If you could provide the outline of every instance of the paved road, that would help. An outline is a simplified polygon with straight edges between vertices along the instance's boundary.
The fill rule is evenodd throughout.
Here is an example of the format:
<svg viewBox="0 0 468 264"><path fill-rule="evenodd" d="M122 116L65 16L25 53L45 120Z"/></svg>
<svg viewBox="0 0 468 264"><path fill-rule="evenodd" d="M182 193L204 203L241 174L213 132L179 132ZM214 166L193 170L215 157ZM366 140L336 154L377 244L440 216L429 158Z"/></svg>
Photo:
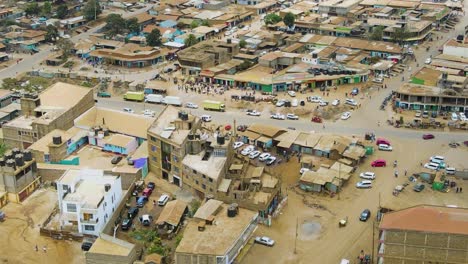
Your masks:
<svg viewBox="0 0 468 264"><path fill-rule="evenodd" d="M199 109L190 109L182 108L196 115L209 114L213 117L214 122L229 124L233 124L235 118L237 124L244 124L248 125L254 123L273 125L286 128L293 127L298 130L305 131L325 132L328 133L363 135L367 132L371 131L380 136L404 138L421 139L421 135L426 132L418 130L413 130L401 128L385 127L377 127L376 124L369 124L369 126L363 126L358 123L346 122L347 121L326 124L325 130L321 124L313 123L305 119L300 119L299 121L291 120L275 120L264 117L259 117L247 116L243 113L237 112L233 112L225 113L206 111ZM132 108L138 115L145 109L150 109L159 114L165 106L160 105L147 104L110 99L98 98L98 106L117 110L121 110L125 107ZM435 135L438 140L445 141L463 141L468 140L468 134L465 132L449 132L435 131L430 133Z"/></svg>
<svg viewBox="0 0 468 264"><path fill-rule="evenodd" d="M48 57L51 53L51 48L54 46L42 45L39 52L31 56L26 57L19 63L11 66L0 71L0 85L4 78L11 78L15 77L19 74L29 71L35 68L37 69L40 63ZM90 35L95 33L102 28L106 24L101 24L91 29L86 32L79 34L71 38L71 42L75 43L82 39L87 39ZM137 10L133 12L123 14L124 18L132 17L141 13L148 11L154 5L149 5L148 7Z"/></svg>

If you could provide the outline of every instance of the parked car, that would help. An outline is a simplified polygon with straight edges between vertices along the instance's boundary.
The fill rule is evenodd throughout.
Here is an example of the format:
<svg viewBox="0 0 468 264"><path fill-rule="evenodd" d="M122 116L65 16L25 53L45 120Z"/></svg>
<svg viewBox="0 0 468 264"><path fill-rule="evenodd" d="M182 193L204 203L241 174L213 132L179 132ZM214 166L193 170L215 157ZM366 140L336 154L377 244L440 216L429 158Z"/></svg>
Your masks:
<svg viewBox="0 0 468 264"><path fill-rule="evenodd" d="M417 118L421 117L421 113L422 114L420 110L416 110L415 115L415 117L419 117Z"/></svg>
<svg viewBox="0 0 468 264"><path fill-rule="evenodd" d="M372 188L372 181L368 180L365 180L358 182L356 185L357 188Z"/></svg>
<svg viewBox="0 0 468 264"><path fill-rule="evenodd" d="M152 216L148 214L143 214L145 215L142 215L139 219L143 226L150 226L152 222L153 218Z"/></svg>
<svg viewBox="0 0 468 264"><path fill-rule="evenodd" d="M439 164L431 162L429 163L424 164L424 168L426 168L432 170L438 170L439 168Z"/></svg>
<svg viewBox="0 0 468 264"><path fill-rule="evenodd" d="M301 168L300 171L300 175L301 175L307 171L311 171L310 170L309 168Z"/></svg>
<svg viewBox="0 0 468 264"><path fill-rule="evenodd" d="M277 107L281 107L285 105L286 100L282 99L281 99L277 101L276 106Z"/></svg>
<svg viewBox="0 0 468 264"><path fill-rule="evenodd" d="M340 100L338 99L336 99L332 101L332 105L334 106L338 106L340 104Z"/></svg>
<svg viewBox="0 0 468 264"><path fill-rule="evenodd" d="M373 80L373 82L378 83L383 83L384 79L383 77L375 77Z"/></svg>
<svg viewBox="0 0 468 264"><path fill-rule="evenodd" d="M156 187L154 182L150 182L147 184L147 188L154 190L155 188Z"/></svg>
<svg viewBox="0 0 468 264"><path fill-rule="evenodd" d="M146 196L139 196L137 199L136 205L138 205L136 206L140 208L144 207L144 204L148 201L148 197Z"/></svg>
<svg viewBox="0 0 468 264"><path fill-rule="evenodd" d="M155 116L155 112L151 110L147 109L146 108L143 112L142 110L142 114L147 117L153 117Z"/></svg>
<svg viewBox="0 0 468 264"><path fill-rule="evenodd" d="M132 218L132 219L136 217L137 216L139 212L139 208L137 207L133 207L129 208L129 209L127 214L128 218Z"/></svg>
<svg viewBox="0 0 468 264"><path fill-rule="evenodd" d="M170 195L164 194L163 195L162 194L158 200L158 204L159 206L163 206L168 202L170 197L168 196Z"/></svg>
<svg viewBox="0 0 468 264"><path fill-rule="evenodd" d="M291 106L293 107L297 107L298 105L298 100L297 99L293 99L291 102Z"/></svg>
<svg viewBox="0 0 468 264"><path fill-rule="evenodd" d="M295 97L296 95L297 94L293 91L288 91L288 95L292 97Z"/></svg>
<svg viewBox="0 0 468 264"><path fill-rule="evenodd" d="M459 116L460 121L468 121L466 116L462 111L461 113L460 111Z"/></svg>
<svg viewBox="0 0 468 264"><path fill-rule="evenodd" d="M197 109L198 107L198 105L194 103L190 102L186 103L185 106L186 108Z"/></svg>
<svg viewBox="0 0 468 264"><path fill-rule="evenodd" d="M360 178L366 179L368 180L372 180L376 178L376 176L374 172L362 172L364 173L360 173Z"/></svg>
<svg viewBox="0 0 468 264"><path fill-rule="evenodd" d="M257 151L254 151L249 154L249 158L252 159L254 159L258 157L261 153L262 152L255 150Z"/></svg>
<svg viewBox="0 0 468 264"><path fill-rule="evenodd" d="M123 158L122 156L116 156L118 155L114 156L111 160L111 164L115 165L119 163Z"/></svg>
<svg viewBox="0 0 468 264"><path fill-rule="evenodd" d="M311 96L307 98L310 102L314 103L318 103L323 99L319 96Z"/></svg>
<svg viewBox="0 0 468 264"><path fill-rule="evenodd" d="M427 58L425 61L425 64L431 64L432 60L431 58Z"/></svg>
<svg viewBox="0 0 468 264"><path fill-rule="evenodd" d="M245 147L241 152L242 155L246 156L248 155L255 150L255 147L251 145L249 145Z"/></svg>
<svg viewBox="0 0 468 264"><path fill-rule="evenodd" d="M84 241L81 246L81 249L84 251L89 251L93 244L93 242L88 241Z"/></svg>
<svg viewBox="0 0 468 264"><path fill-rule="evenodd" d="M427 111L423 111L422 116L422 118L428 118L429 116L429 112Z"/></svg>
<svg viewBox="0 0 468 264"><path fill-rule="evenodd" d="M248 129L247 125L241 125L237 126L237 131L243 132L246 131L247 127Z"/></svg>
<svg viewBox="0 0 468 264"><path fill-rule="evenodd" d="M425 185L421 183L417 183L413 188L413 190L417 192L421 192L423 189L424 191Z"/></svg>
<svg viewBox="0 0 468 264"><path fill-rule="evenodd" d="M276 160L276 157L272 156L271 156L266 160L266 164L268 165L272 165Z"/></svg>
<svg viewBox="0 0 468 264"><path fill-rule="evenodd" d="M457 113L453 112L451 114L451 120L454 121L458 121L459 118L458 117Z"/></svg>
<svg viewBox="0 0 468 264"><path fill-rule="evenodd" d="M270 153L263 153L259 156L259 159L260 161L264 161L268 159L271 155Z"/></svg>
<svg viewBox="0 0 468 264"><path fill-rule="evenodd" d="M353 87L353 91L352 89L351 94L355 96L359 94L359 90L356 86L354 89Z"/></svg>
<svg viewBox="0 0 468 264"><path fill-rule="evenodd" d="M344 101L346 102L344 103L352 106L356 106L358 105L357 101L351 98L348 98Z"/></svg>
<svg viewBox="0 0 468 264"><path fill-rule="evenodd" d="M262 237L256 237L255 239L255 243L257 243L268 246L272 247L275 243L276 242L272 239L268 237L264 236Z"/></svg>
<svg viewBox="0 0 468 264"><path fill-rule="evenodd" d="M350 118L351 114L351 112L345 112L341 115L341 119L344 120L346 120Z"/></svg>
<svg viewBox="0 0 468 264"><path fill-rule="evenodd" d="M422 138L425 140L434 139L434 135L432 134L423 134Z"/></svg>
<svg viewBox="0 0 468 264"><path fill-rule="evenodd" d="M383 159L378 159L374 161L371 164L372 167L386 167L386 161Z"/></svg>
<svg viewBox="0 0 468 264"><path fill-rule="evenodd" d="M296 115L291 113L288 113L286 116L287 119L292 120L297 120L300 118Z"/></svg>
<svg viewBox="0 0 468 264"><path fill-rule="evenodd" d="M233 147L234 149L238 149L240 147L244 145L244 143L239 141L240 142L235 142L233 143Z"/></svg>
<svg viewBox="0 0 468 264"><path fill-rule="evenodd" d="M255 110L247 110L247 115L254 116L260 116L261 114L261 113Z"/></svg>
<svg viewBox="0 0 468 264"><path fill-rule="evenodd" d="M360 215L359 219L360 221L364 221L364 222L368 220L370 217L371 213L369 209L365 209L365 211L364 209Z"/></svg>
<svg viewBox="0 0 468 264"><path fill-rule="evenodd" d="M123 108L123 111L129 113L134 113L134 110L130 108Z"/></svg>
<svg viewBox="0 0 468 264"><path fill-rule="evenodd" d="M438 164L443 162L445 161L445 157L443 156L437 155L433 155L435 156L431 156L429 159L431 162L438 163Z"/></svg>
<svg viewBox="0 0 468 264"><path fill-rule="evenodd" d="M323 107L328 105L328 102L323 100L322 99L319 103L319 106Z"/></svg>
<svg viewBox="0 0 468 264"><path fill-rule="evenodd" d="M202 121L207 122L211 122L212 121L212 117L209 115L202 115L201 118Z"/></svg>
<svg viewBox="0 0 468 264"><path fill-rule="evenodd" d="M125 218L122 220L121 229L123 230L127 230L131 228L132 224L133 223L132 218Z"/></svg>
<svg viewBox="0 0 468 264"><path fill-rule="evenodd" d="M280 120L284 120L285 118L285 116L279 113L278 113L271 115L270 118Z"/></svg>
<svg viewBox="0 0 468 264"><path fill-rule="evenodd" d="M379 144L378 147L379 150L386 151L390 151L394 150L392 148L392 146L385 144Z"/></svg>

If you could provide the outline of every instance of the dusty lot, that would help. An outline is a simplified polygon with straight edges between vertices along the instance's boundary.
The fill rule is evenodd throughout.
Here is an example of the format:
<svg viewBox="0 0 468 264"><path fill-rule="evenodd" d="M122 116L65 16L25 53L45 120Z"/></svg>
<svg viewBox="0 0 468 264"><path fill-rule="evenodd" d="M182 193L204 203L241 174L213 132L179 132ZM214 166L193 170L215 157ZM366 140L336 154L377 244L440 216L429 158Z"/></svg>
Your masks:
<svg viewBox="0 0 468 264"><path fill-rule="evenodd" d="M74 263L84 263L84 255L80 248L81 244L77 242L63 241L54 240L46 237L39 236L39 226L49 215L55 205L58 196L54 190L46 189L39 189L21 205L19 204L10 203L2 209L6 213L7 218L4 222L0 223L0 233L2 238L0 241L0 262L5 263L45 263L49 264ZM42 251L43 246L47 247L47 253ZM37 244L39 251L34 251Z"/></svg>
<svg viewBox="0 0 468 264"><path fill-rule="evenodd" d="M432 155L445 155L448 164L460 169L466 162L468 155L468 148L464 147L453 149L437 141L398 141L390 139L394 148L394 152L382 152L377 150L353 175L348 183L346 183L340 196L331 197L302 192L293 186L299 177L297 159L292 159L288 165L277 167L282 170L283 180L289 198L288 203L278 218L273 221L272 227L260 226L255 234L270 236L278 242L272 249L257 244L253 246L242 262L246 264L267 263L338 263L341 258L355 260L361 248L370 254L372 247L372 235L373 223L379 204L394 207L405 207L420 204L449 205L456 205L462 207L468 207L468 201L462 198L466 195L453 192L443 193L431 190L428 185L422 193L416 193L411 188L405 189L398 197L392 196L392 191L395 186L408 181L404 174L404 170L408 170L408 175L419 171L420 162L424 162ZM374 171L377 176L372 189L355 189L355 184L359 179L358 174L364 171ZM385 158L390 164L385 168L370 168L370 162L378 158ZM372 216L368 222L361 222L357 219L361 211L367 208L371 210ZM391 165L394 159L398 159L399 178L393 177L394 169ZM345 228L338 228L338 221L347 216L349 217L348 224ZM468 182L459 180L456 183L468 189ZM297 226L297 242L295 247L296 227Z"/></svg>

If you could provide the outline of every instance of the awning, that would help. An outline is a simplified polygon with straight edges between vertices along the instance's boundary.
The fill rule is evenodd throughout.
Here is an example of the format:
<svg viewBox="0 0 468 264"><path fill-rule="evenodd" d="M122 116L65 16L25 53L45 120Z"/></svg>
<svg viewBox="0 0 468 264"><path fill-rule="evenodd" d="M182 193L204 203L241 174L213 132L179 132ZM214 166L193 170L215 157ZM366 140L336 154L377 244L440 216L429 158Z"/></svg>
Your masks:
<svg viewBox="0 0 468 264"><path fill-rule="evenodd" d="M290 148L293 143L294 142L284 141L280 141L282 142L278 143L277 147L286 148Z"/></svg>
<svg viewBox="0 0 468 264"><path fill-rule="evenodd" d="M267 143L271 141L273 139L263 136L262 136L256 140L259 141L263 143Z"/></svg>
<svg viewBox="0 0 468 264"><path fill-rule="evenodd" d="M252 140L255 140L261 137L259 134L249 131L246 131L238 134L242 134L240 135L244 136Z"/></svg>

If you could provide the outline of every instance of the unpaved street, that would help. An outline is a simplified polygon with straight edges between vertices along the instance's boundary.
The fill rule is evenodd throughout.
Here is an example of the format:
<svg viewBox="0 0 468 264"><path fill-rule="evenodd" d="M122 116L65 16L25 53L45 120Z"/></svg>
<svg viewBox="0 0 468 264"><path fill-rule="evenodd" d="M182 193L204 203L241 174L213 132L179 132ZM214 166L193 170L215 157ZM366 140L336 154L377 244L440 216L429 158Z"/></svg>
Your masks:
<svg viewBox="0 0 468 264"><path fill-rule="evenodd" d="M265 247L260 245L254 245L242 262L246 264L267 263L338 263L341 258L355 260L360 250L364 250L369 254L372 249L372 227L380 200L381 205L396 208L402 208L419 204L423 204L468 206L465 194L458 194L454 192L444 193L433 191L426 183L426 189L420 193L413 192L411 183L398 197L392 196L392 190L396 185L408 182L407 177L404 177L404 170L408 169L408 176L415 172L419 172L420 162L425 162L432 155L445 155L448 165L460 168L465 165L468 152L468 147L462 147L455 149L450 148L444 142L436 141L420 143L410 139L396 141L396 138L389 138L394 148L394 152L385 152L377 151L354 173L349 182L345 184L343 191L340 195L332 198L327 196L303 192L291 187L288 188L288 203L279 217L273 221L272 227L260 226L255 235L267 235L276 240L277 244L272 248ZM358 174L365 171L374 171L377 176L372 189L355 189L355 183L360 180ZM288 164L288 169L282 171L284 185L294 186L299 177L298 172L298 165L292 166ZM370 168L370 162L378 158L385 158L389 164L386 168ZM362 210L367 208L371 210L371 219L366 222L361 222L357 219ZM399 178L393 177L394 169L391 164L396 158L398 162ZM343 228L338 228L338 220L349 216L348 225ZM294 252L295 245L296 223L298 234L296 254ZM468 182L456 181L463 186L468 188ZM296 159L292 159L291 163L297 163Z"/></svg>
<svg viewBox="0 0 468 264"><path fill-rule="evenodd" d="M80 248L81 244L77 242L50 239L39 235L39 225L46 220L56 203L57 199L57 193L53 190L40 189L25 201L23 205L11 203L2 208L6 215L6 220L0 224L0 253L0 263L27 264L31 263L58 264L68 263L73 264L80 264L84 263L84 255ZM46 246L46 252L42 251L44 246ZM37 244L38 252L34 251Z"/></svg>

